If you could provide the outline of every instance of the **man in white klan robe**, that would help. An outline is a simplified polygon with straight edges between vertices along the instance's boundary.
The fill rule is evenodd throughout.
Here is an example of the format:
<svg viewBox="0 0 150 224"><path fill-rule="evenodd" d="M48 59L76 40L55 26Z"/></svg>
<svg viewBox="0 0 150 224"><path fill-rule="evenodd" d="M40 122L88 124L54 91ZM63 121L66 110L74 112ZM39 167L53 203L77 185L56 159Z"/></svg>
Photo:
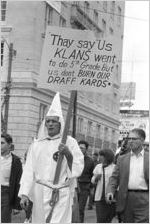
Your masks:
<svg viewBox="0 0 150 224"><path fill-rule="evenodd" d="M39 131L38 139L32 143L28 152L27 158L20 184L19 196L21 197L21 204L22 208L27 209L29 201L29 199L33 202L32 219L32 223L44 223L46 219L49 214L51 207L49 204L51 197L53 184L57 162L58 151L64 155L64 158L62 163L59 181L58 185L55 185L55 188L59 188L59 199L54 208L50 222L51 223L71 223L72 211L73 196L72 192L74 191L74 179L80 176L84 167L84 158L76 140L70 136L67 137L66 145L60 144L64 125L63 117L61 108L59 92L55 96L48 112Z"/></svg>

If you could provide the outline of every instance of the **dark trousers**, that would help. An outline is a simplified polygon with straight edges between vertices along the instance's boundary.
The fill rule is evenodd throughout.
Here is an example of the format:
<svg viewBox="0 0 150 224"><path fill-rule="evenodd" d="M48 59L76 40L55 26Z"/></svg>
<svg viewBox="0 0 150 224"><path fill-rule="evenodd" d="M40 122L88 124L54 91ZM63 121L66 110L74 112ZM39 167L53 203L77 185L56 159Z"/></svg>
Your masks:
<svg viewBox="0 0 150 224"><path fill-rule="evenodd" d="M78 197L78 193L76 188L73 201L72 210L72 223L80 223L79 212L79 208Z"/></svg>
<svg viewBox="0 0 150 224"><path fill-rule="evenodd" d="M96 201L96 209L97 223L110 223L115 215L116 206L115 203L109 204L107 204L105 200L101 201Z"/></svg>
<svg viewBox="0 0 150 224"><path fill-rule="evenodd" d="M1 186L1 223L11 223L11 214L12 210L10 205L9 196L9 187Z"/></svg>
<svg viewBox="0 0 150 224"><path fill-rule="evenodd" d="M89 199L88 203L88 207L89 209L93 207L94 203L94 195L95 191L94 187L92 188L90 188Z"/></svg>
<svg viewBox="0 0 150 224"><path fill-rule="evenodd" d="M122 215L122 219L124 223L149 223L149 194L148 192L144 192L140 191L141 192L128 191L128 193L125 210L124 211Z"/></svg>
<svg viewBox="0 0 150 224"><path fill-rule="evenodd" d="M78 196L79 200L79 208L80 222L83 223L84 221L84 214L85 208L87 201L90 189L90 183L79 183L79 198Z"/></svg>

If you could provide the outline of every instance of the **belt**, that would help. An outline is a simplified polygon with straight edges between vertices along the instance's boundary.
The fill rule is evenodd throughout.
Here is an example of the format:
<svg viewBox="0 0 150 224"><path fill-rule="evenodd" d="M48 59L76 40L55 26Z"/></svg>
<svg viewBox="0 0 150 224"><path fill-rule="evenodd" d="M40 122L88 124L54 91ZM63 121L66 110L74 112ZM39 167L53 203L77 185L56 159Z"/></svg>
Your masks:
<svg viewBox="0 0 150 224"><path fill-rule="evenodd" d="M140 193L145 192L149 192L149 190L146 190L142 189L144 190L140 189L134 189L136 190L132 189L127 190L130 192L142 192Z"/></svg>

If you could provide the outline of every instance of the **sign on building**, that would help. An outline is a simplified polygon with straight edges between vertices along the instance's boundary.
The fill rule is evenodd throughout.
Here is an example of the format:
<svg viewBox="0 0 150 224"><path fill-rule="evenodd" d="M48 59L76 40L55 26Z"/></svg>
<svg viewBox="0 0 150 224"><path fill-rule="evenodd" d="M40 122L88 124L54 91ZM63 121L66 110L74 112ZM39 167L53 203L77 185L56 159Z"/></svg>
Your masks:
<svg viewBox="0 0 150 224"><path fill-rule="evenodd" d="M48 26L45 39L41 61L40 74L39 80L38 87L52 89L56 91L61 89L74 90L94 91L98 92L109 93L112 87L114 74L115 73L116 63L118 64L120 52L118 48L118 44L112 39L95 39L94 32L87 30L78 30L67 28Z"/></svg>
<svg viewBox="0 0 150 224"><path fill-rule="evenodd" d="M146 141L150 142L149 141L149 111L133 110L122 110L120 116L121 114L121 123L119 128L120 132L120 139L126 137L130 130L134 129L135 128L140 128L144 130L146 134Z"/></svg>

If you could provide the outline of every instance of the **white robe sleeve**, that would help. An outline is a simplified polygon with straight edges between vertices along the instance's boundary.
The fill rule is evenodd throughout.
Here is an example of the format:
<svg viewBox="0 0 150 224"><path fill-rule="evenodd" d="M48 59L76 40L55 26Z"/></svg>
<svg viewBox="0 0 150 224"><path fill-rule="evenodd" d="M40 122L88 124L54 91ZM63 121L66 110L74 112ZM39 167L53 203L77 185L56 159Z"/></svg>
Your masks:
<svg viewBox="0 0 150 224"><path fill-rule="evenodd" d="M32 187L34 178L33 165L33 152L34 142L30 147L28 151L26 162L24 166L22 176L20 182L20 187L19 191L18 196L21 197L21 195L25 195L29 197L30 192Z"/></svg>
<svg viewBox="0 0 150 224"><path fill-rule="evenodd" d="M68 136L67 143L68 148L69 146L70 153L71 151L73 158L72 168L71 172L68 166L67 172L68 174L68 178L70 178L79 177L81 174L83 170L84 166L84 156L80 149L76 140L70 136Z"/></svg>

